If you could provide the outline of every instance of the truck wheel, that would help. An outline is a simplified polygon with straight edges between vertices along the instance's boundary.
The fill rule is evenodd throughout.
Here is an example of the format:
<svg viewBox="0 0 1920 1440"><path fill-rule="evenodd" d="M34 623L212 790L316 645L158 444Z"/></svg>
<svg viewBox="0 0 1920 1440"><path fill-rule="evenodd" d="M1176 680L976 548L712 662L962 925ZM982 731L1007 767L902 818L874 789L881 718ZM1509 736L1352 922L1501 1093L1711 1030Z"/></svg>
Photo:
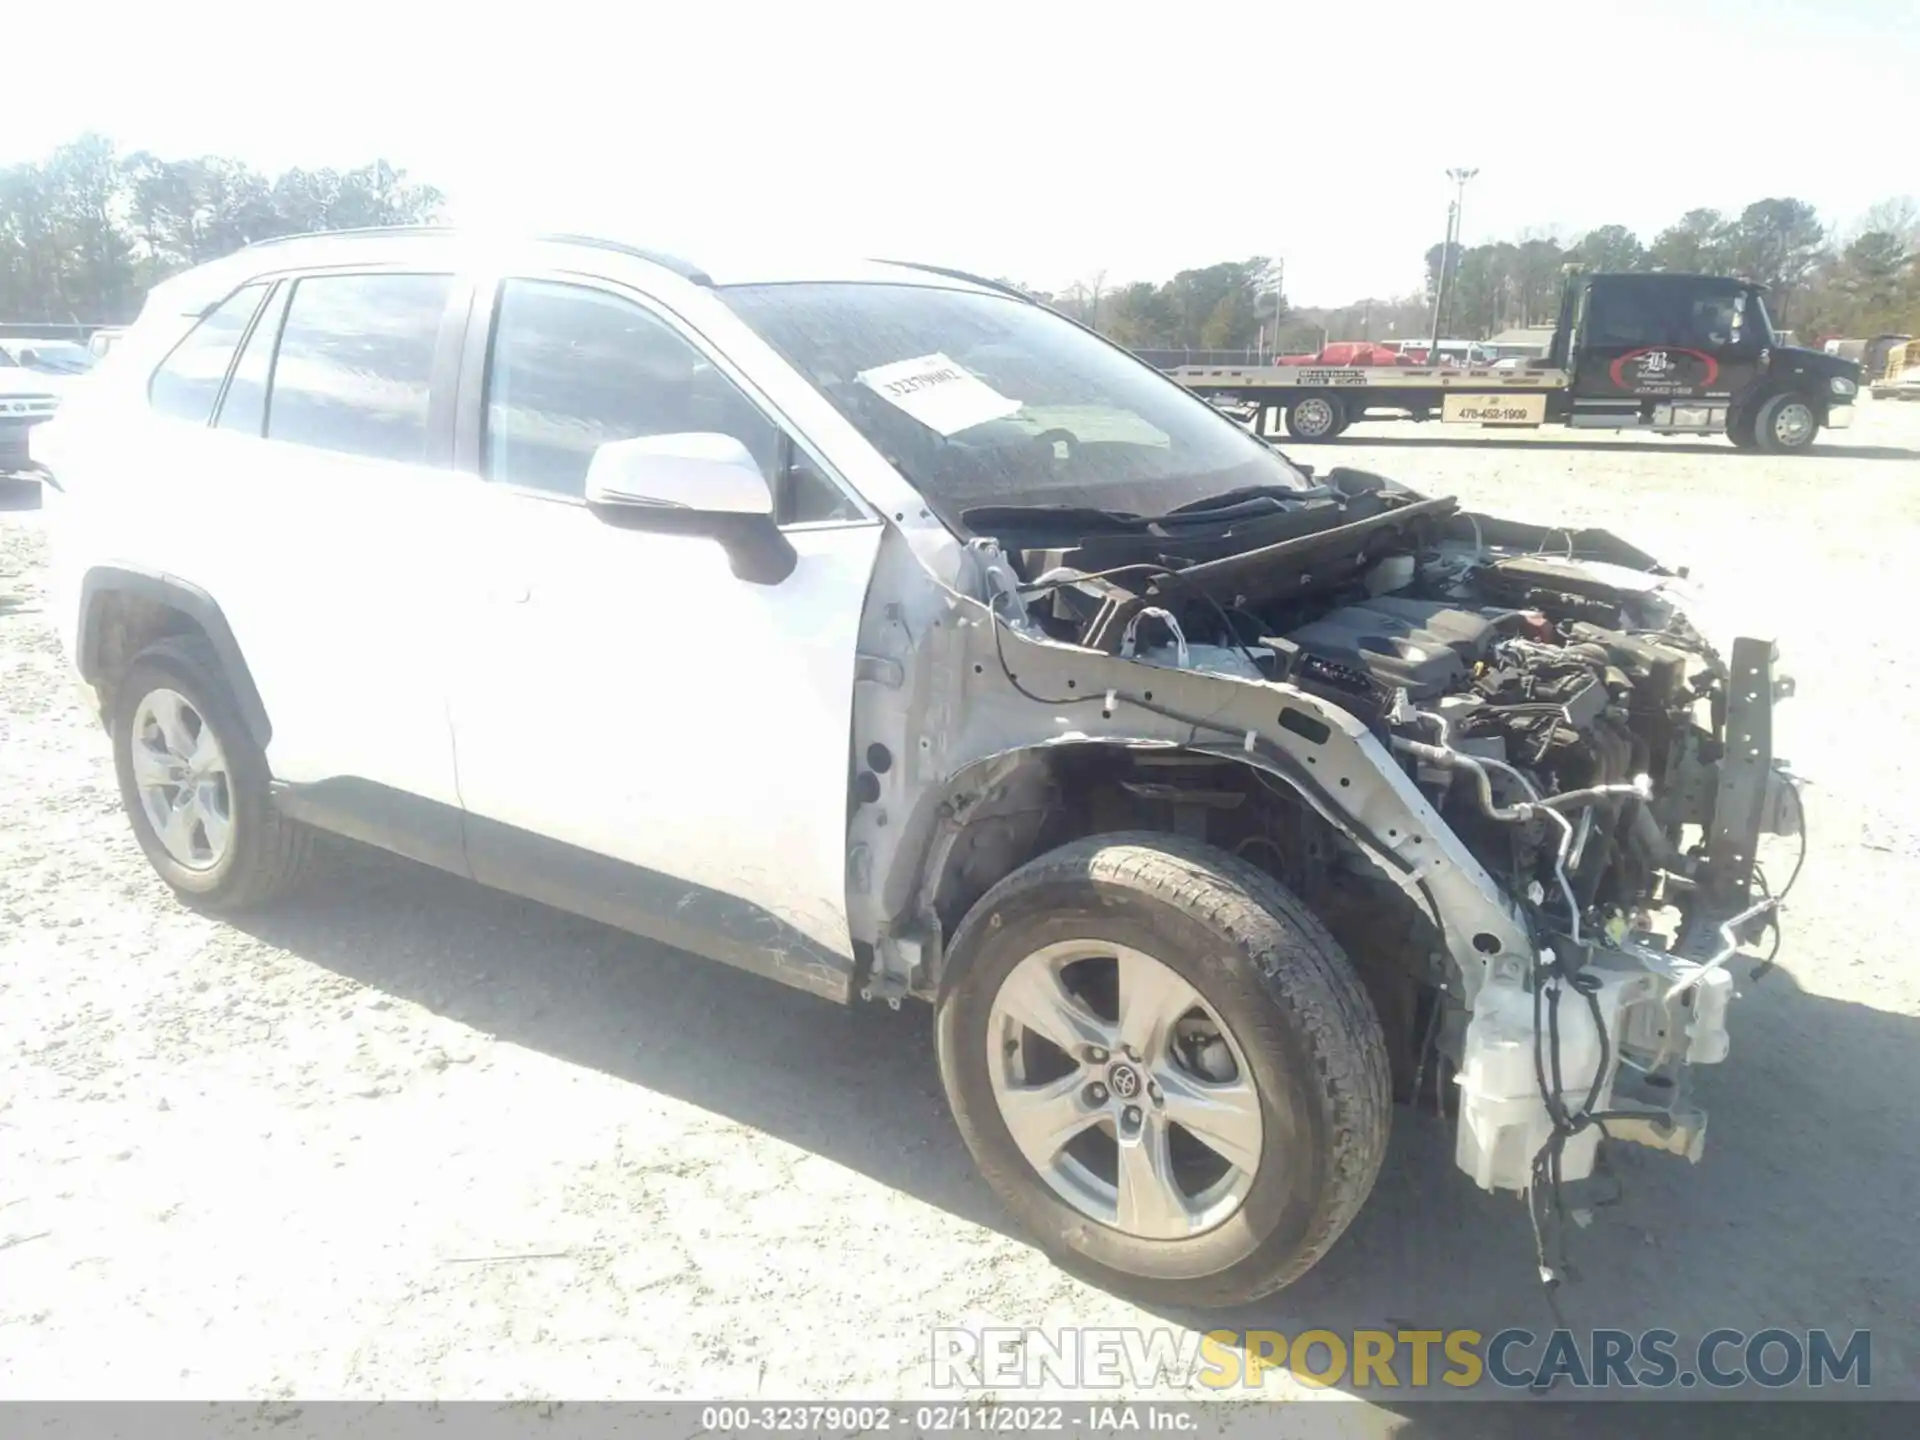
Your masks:
<svg viewBox="0 0 1920 1440"><path fill-rule="evenodd" d="M1752 411L1731 413L1728 423L1726 433L1729 440L1735 447L1749 450L1757 448L1759 443L1754 424L1755 417Z"/></svg>
<svg viewBox="0 0 1920 1440"><path fill-rule="evenodd" d="M953 941L938 1012L939 1070L960 1131L991 1188L1056 1262L1156 1303L1217 1306L1247 1302L1298 1279L1335 1243L1372 1189L1389 1129L1389 1063L1380 1023L1352 965L1327 931L1277 880L1224 852L1181 836L1143 833L1091 837L1040 856L999 883L968 912Z"/></svg>
<svg viewBox="0 0 1920 1440"><path fill-rule="evenodd" d="M1819 429L1818 414L1813 404L1798 394L1787 392L1771 396L1758 408L1754 423L1759 448L1776 453L1796 453L1809 449Z"/></svg>
<svg viewBox="0 0 1920 1440"><path fill-rule="evenodd" d="M1332 395L1309 395L1290 401L1284 412L1284 421L1289 434L1302 441L1312 442L1334 438L1345 428L1344 406L1339 397Z"/></svg>
<svg viewBox="0 0 1920 1440"><path fill-rule="evenodd" d="M313 832L281 815L270 802L268 765L233 703L211 648L192 637L173 637L138 654L115 685L110 733L121 795L138 843L160 877L188 902L213 910L235 911L264 904L296 886L312 868Z"/></svg>

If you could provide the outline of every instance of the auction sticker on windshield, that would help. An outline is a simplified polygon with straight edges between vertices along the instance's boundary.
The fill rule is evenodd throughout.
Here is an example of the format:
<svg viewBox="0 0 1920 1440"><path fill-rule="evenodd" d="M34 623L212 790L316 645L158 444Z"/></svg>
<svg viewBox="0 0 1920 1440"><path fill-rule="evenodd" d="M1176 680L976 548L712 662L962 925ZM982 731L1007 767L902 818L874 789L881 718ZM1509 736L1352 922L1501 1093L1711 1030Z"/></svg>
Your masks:
<svg viewBox="0 0 1920 1440"><path fill-rule="evenodd" d="M858 374L859 381L914 419L943 436L950 436L985 422L1010 416L1021 409L1021 402L1004 396L959 364L940 352L876 367Z"/></svg>
<svg viewBox="0 0 1920 1440"><path fill-rule="evenodd" d="M1509 425L1538 426L1544 422L1547 396L1536 394L1451 394L1444 397L1441 416L1443 423L1475 423L1485 425Z"/></svg>

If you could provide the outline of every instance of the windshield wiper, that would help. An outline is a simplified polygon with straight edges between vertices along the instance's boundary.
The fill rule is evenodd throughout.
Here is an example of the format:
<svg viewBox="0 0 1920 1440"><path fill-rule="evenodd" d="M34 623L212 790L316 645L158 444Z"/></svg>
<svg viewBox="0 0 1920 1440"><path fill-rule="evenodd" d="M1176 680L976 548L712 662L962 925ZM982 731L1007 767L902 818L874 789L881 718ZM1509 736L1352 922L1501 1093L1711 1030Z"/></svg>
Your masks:
<svg viewBox="0 0 1920 1440"><path fill-rule="evenodd" d="M1333 497L1333 492L1324 486L1307 488L1273 485L1252 485L1237 488L1191 501L1151 518L1156 520L1218 518L1212 512L1228 510L1244 513L1259 513L1249 510L1250 502L1269 501L1281 509L1300 502Z"/></svg>

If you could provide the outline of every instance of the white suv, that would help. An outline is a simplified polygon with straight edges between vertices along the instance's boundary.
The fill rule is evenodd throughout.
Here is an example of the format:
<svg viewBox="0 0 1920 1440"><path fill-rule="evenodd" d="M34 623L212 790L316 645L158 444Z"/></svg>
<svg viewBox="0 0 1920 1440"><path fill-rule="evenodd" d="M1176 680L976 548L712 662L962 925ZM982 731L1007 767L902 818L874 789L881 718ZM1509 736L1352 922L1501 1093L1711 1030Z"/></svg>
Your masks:
<svg viewBox="0 0 1920 1440"><path fill-rule="evenodd" d="M995 1190L1052 1254L1168 1303L1235 1303L1292 1281L1334 1243L1374 1183L1395 1093L1458 1108L1458 1163L1482 1185L1546 1196L1584 1181L1601 1134L1697 1155L1705 1118L1687 1099L1688 1066L1724 1057L1730 957L1774 917L1754 874L1757 836L1794 827L1768 746L1773 647L1737 641L1728 665L1674 606L1674 576L1617 538L1503 522L1347 469L1317 480L1155 371L1039 304L987 282L902 263L709 271L614 242L388 230L270 241L168 281L44 435L65 639L109 729L130 822L155 869L189 901L220 909L264 903L310 872L315 831L332 831L840 1000L936 1003L939 1065L961 1132Z"/></svg>

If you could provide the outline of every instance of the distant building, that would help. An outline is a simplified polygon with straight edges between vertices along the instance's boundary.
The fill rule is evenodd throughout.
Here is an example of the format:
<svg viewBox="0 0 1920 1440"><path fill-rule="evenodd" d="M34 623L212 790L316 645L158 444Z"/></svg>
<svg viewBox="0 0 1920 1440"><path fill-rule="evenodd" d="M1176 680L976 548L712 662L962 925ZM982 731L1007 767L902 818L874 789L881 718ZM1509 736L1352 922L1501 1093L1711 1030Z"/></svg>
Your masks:
<svg viewBox="0 0 1920 1440"><path fill-rule="evenodd" d="M1536 358L1544 356L1551 346L1555 330L1553 325L1509 329L1492 336L1484 343L1496 359L1511 357Z"/></svg>

